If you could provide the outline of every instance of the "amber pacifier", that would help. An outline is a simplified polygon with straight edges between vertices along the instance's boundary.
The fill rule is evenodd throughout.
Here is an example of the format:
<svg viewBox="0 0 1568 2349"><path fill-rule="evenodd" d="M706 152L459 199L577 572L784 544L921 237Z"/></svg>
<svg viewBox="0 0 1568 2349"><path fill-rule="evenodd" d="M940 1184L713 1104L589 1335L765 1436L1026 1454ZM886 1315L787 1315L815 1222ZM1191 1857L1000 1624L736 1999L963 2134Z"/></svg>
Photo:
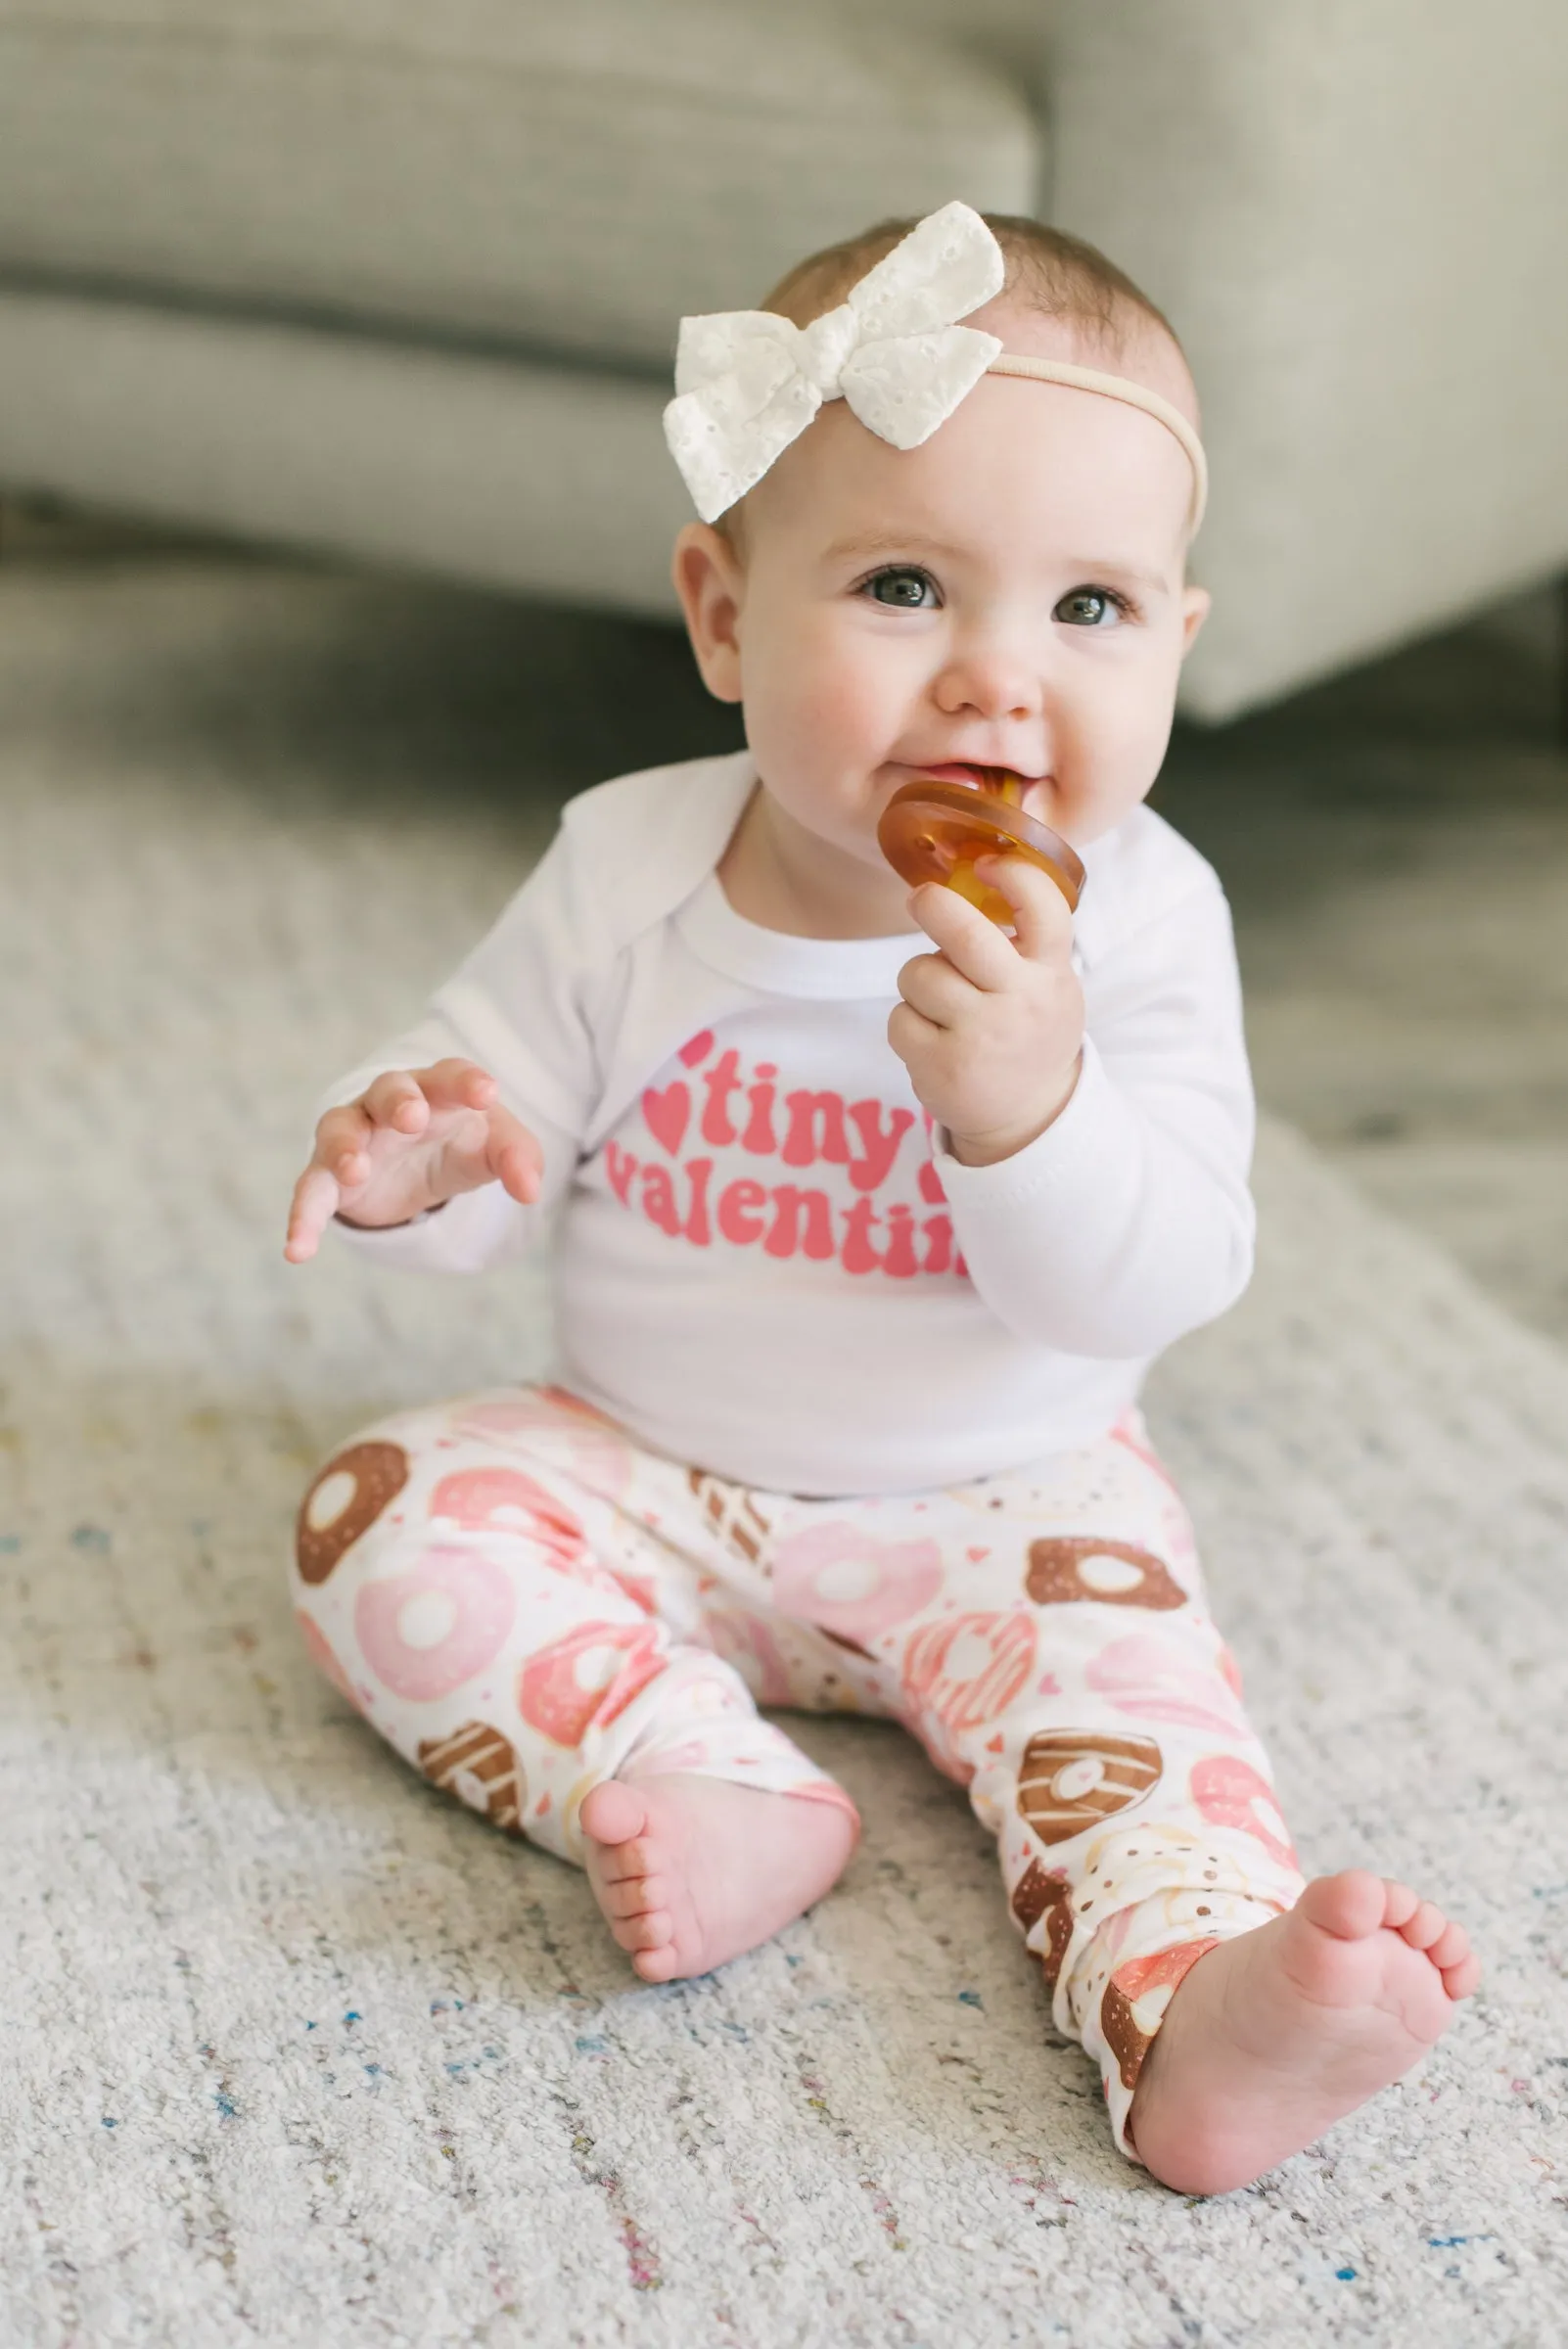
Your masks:
<svg viewBox="0 0 1568 2349"><path fill-rule="evenodd" d="M912 782L894 793L878 822L878 843L891 865L912 888L936 881L955 891L999 926L1012 926L1014 911L999 891L977 878L976 861L994 854L1019 856L1047 873L1075 910L1085 880L1084 866L1066 840L1022 810L1023 779L1004 770L994 770L996 783L975 788L932 779Z"/></svg>

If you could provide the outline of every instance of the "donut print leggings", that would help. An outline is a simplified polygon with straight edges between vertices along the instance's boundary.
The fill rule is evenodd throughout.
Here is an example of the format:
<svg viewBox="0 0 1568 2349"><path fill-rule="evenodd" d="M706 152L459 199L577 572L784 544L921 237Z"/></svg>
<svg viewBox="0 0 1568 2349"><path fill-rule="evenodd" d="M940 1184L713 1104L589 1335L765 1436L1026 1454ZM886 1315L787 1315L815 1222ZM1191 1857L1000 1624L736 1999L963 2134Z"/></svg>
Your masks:
<svg viewBox="0 0 1568 2349"><path fill-rule="evenodd" d="M1211 1620L1188 1517L1135 1412L1086 1449L962 1486L858 1500L802 1498L747 1489L643 1450L616 1425L559 1388L508 1388L404 1413L370 1428L326 1463L300 1504L294 1590L303 1640L330 1681L415 1769L507 1831L581 1865L580 1803L601 1780L687 1771L847 1808L850 1798L755 1706L871 1714L900 1721L996 1836L1008 1908L1052 1995L1052 2022L1098 2062L1117 2145L1135 2160L1126 2123L1140 2066L1173 1991L1198 1956L1292 1907L1305 1883L1272 1797L1267 1760L1242 1711L1237 1668Z"/></svg>

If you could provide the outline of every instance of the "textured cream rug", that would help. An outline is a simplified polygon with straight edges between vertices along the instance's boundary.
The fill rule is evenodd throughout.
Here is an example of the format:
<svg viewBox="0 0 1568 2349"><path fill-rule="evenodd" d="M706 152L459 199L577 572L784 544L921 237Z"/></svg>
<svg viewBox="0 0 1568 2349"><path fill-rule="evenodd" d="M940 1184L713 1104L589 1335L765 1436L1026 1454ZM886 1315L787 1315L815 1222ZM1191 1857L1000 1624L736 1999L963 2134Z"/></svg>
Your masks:
<svg viewBox="0 0 1568 2349"><path fill-rule="evenodd" d="M580 1875L499 1837L403 1769L313 1675L294 1637L279 1559L311 1460L372 1409L540 1366L546 1336L535 1274L472 1285L379 1282L346 1261L291 1273L277 1258L281 1208L312 1088L445 963L517 875L515 835L278 804L245 770L171 780L134 736L87 755L59 694L35 725L13 702L1 754L0 957L11 1044L3 1149L3 1908L11 1941L0 1975L0 2342L29 2349L669 2344L670 2349L964 2349L1053 2341L1103 2349L1324 2341L1526 2349L1562 2340L1568 2275L1568 1851L1563 1756L1568 1711L1568 1361L1487 1305L1442 1259L1365 1208L1285 1130L1264 1135L1262 1270L1245 1305L1161 1368L1150 1413L1195 1505L1215 1589L1308 1866L1368 1864L1426 1888L1467 1923L1488 1966L1485 1989L1423 2068L1252 2191L1186 2203L1113 2154L1089 2066L1047 2039L1041 1990L1002 1913L992 1855L961 1797L890 1727L832 1722L802 1730L864 1808L866 1840L842 1887L772 1945L696 1983L640 1987L602 1929Z"/></svg>

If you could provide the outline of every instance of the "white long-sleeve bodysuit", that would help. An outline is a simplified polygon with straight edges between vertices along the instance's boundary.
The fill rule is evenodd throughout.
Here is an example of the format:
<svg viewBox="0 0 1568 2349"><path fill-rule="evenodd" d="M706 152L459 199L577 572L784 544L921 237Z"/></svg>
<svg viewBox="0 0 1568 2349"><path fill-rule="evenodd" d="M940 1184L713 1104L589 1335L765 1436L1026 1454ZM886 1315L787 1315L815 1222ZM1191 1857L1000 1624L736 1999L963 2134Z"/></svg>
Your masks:
<svg viewBox="0 0 1568 2349"><path fill-rule="evenodd" d="M570 802L552 848L421 1020L331 1088L328 1101L353 1099L374 1073L461 1053L484 1066L545 1151L543 1197L527 1209L490 1184L405 1227L344 1236L382 1262L473 1271L516 1254L555 1210L559 1379L661 1452L754 1486L806 1496L897 1494L1010 1469L1093 1439L1134 1399L1151 1358L1235 1301L1251 1273L1253 1104L1228 907L1211 866L1147 807L1083 852L1087 877L1075 934L1088 1021L1083 1072L1072 1099L1048 1130L1006 1162L965 1168L931 1128L885 1032L902 964L931 945L922 934L828 943L763 930L731 910L715 869L756 781L747 753L623 776Z"/></svg>

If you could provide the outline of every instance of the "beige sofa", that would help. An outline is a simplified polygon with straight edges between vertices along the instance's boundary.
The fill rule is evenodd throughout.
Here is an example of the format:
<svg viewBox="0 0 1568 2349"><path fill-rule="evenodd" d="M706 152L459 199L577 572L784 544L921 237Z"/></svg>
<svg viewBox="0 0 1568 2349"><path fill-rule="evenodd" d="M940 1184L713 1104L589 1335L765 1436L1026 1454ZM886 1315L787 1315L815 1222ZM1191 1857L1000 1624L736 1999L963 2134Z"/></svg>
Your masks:
<svg viewBox="0 0 1568 2349"><path fill-rule="evenodd" d="M799 253L886 212L920 212L957 194L986 208L1034 209L1105 245L1172 313L1190 347L1205 400L1216 488L1196 566L1217 599L1185 689L1194 714L1222 717L1568 565L1568 33L1559 0L0 0L0 483L561 599L664 613L668 538L689 509L659 436L675 319L682 310L749 304Z"/></svg>

